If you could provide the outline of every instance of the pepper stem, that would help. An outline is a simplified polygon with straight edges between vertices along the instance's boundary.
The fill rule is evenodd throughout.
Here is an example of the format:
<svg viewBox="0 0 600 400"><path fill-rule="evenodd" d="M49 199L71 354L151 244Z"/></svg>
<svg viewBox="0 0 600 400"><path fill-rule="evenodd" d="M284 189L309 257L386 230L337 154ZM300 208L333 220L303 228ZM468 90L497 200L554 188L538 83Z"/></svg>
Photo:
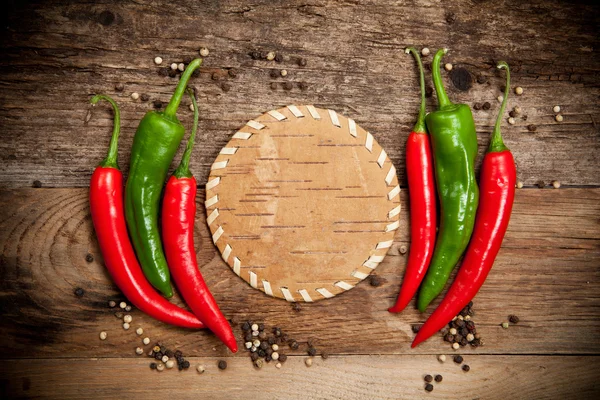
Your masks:
<svg viewBox="0 0 600 400"><path fill-rule="evenodd" d="M500 61L497 65L497 68L502 69L506 69L506 83L503 100L501 106L499 113L496 120L489 147L488 148L488 152L498 152L503 151L509 149L504 145L501 133L501 124L506 107L509 93L510 89L510 72L508 64L504 61Z"/></svg>
<svg viewBox="0 0 600 400"><path fill-rule="evenodd" d="M189 80L192 74L195 70L199 68L203 60L198 58L193 60L186 68L181 77L174 93L164 112L164 115L169 118L174 118L181 101Z"/></svg>
<svg viewBox="0 0 600 400"><path fill-rule="evenodd" d="M433 59L432 64L432 73L433 81L437 95L438 100L439 104L439 108L441 109L454 105L449 99L446 93L443 83L440 71L440 66L441 58L447 53L448 49L444 48L437 51Z"/></svg>
<svg viewBox="0 0 600 400"><path fill-rule="evenodd" d="M420 108L418 116L417 121L414 127L413 132L422 133L427 133L425 122L426 107L425 94L425 82L422 62L418 51L413 47L409 47L404 50L406 54L412 53L417 62L419 69L420 79L421 101Z"/></svg>
<svg viewBox="0 0 600 400"><path fill-rule="evenodd" d="M111 98L105 95L96 95L90 100L91 104L95 105L99 100L104 100L110 103L113 109L114 114L113 131L109 146L107 157L98 165L104 167L108 167L118 169L117 157L118 155L118 140L120 132L120 111L118 106L115 101Z"/></svg>
<svg viewBox="0 0 600 400"><path fill-rule="evenodd" d="M173 174L176 178L180 179L185 177L190 178L193 176L189 169L189 163L195 140L195 136L197 131L199 118L198 111L197 103L194 94L192 90L188 88L187 91L191 98L194 109L194 120L191 134L186 146L185 150L179 165Z"/></svg>

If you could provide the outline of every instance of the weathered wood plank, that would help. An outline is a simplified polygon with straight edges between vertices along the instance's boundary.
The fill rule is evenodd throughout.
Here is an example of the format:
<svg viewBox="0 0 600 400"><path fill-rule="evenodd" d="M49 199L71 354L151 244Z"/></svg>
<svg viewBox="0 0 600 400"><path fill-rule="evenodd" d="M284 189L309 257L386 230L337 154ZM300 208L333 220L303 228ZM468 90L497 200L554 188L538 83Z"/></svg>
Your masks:
<svg viewBox="0 0 600 400"><path fill-rule="evenodd" d="M319 1L309 4L300 0L291 2L181 2L176 6L159 2L111 3L50 3L21 6L9 17L0 44L4 53L0 65L0 187L24 187L37 180L50 187L86 187L94 165L105 155L110 122L108 110L97 111L89 124L84 123L91 94L101 92L114 95L114 83L123 82L127 89L117 97L123 108L122 166L126 172L129 149L137 122L150 105L132 101L128 96L133 90L166 102L176 80L159 76L152 58L160 54L167 63L197 54L197 49L204 45L212 49L201 75L192 82L198 89L201 104L200 141L191 165L201 184L206 180L210 164L235 130L247 120L273 108L291 103L314 104L343 112L374 134L396 165L401 182L405 182L403 147L417 110L417 83L413 61L400 51L407 45L451 48L447 61L454 63L454 72L464 67L473 79L482 73L489 81L462 92L448 81L451 98L469 103L490 101L493 109L474 112L480 139L480 153L484 152L498 107L496 99L504 80L493 68L494 61L504 57L513 67L513 84L525 87L524 96L513 96L509 104L521 106L528 120L504 128L507 145L512 149L519 164L519 178L528 185L555 180L571 185L600 185L597 169L600 155L599 54L600 39L595 33L600 19L595 5L548 4L542 1L474 4L470 2L347 2ZM307 83L309 90L271 90L268 83L285 79L268 77L271 68L285 68L290 72L286 80ZM247 54L255 49L280 51L288 58L282 63L252 60ZM236 67L238 78L226 78L232 89L225 93L210 75L223 72ZM558 125L553 119L552 106L562 106L566 121ZM308 66L298 67L296 57L306 57ZM526 130L528 123L539 126L534 134ZM190 112L182 109L182 118L189 123Z"/></svg>
<svg viewBox="0 0 600 400"><path fill-rule="evenodd" d="M149 370L147 359L99 359L39 360L7 360L0 364L0 393L3 398L47 398L76 399L93 397L98 399L155 397L157 393L167 393L174 398L189 399L208 396L213 399L275 398L280 399L426 399L468 398L497 399L595 399L600 395L600 387L597 371L589 366L597 362L598 356L559 357L555 356L488 356L476 355L465 357L465 361L472 369L467 373L450 360L443 364L439 363L434 356L337 356L324 360L315 357L312 368L304 366L304 357L290 357L279 371L272 363L256 371L248 358L229 358L227 371L217 370L217 357L190 358L192 369L182 372L167 370L160 372ZM425 392L423 377L427 374L442 374L443 382L435 383L432 393ZM200 376L194 369L199 364L205 365L206 371Z"/></svg>
<svg viewBox="0 0 600 400"><path fill-rule="evenodd" d="M119 294L104 270L91 224L86 189L17 189L0 191L0 306L3 316L0 335L11 352L0 357L30 357L109 356L135 357L132 351L139 339L132 330L124 331L106 304L109 299L119 299ZM513 216L504 244L491 275L475 301L475 320L486 346L464 353L508 354L599 354L600 307L600 189L572 189L546 190L518 190ZM239 279L223 262L212 244L203 213L199 212L196 223L197 255L205 278L226 316L236 323L250 318L281 327L299 340L317 337L320 348L332 354L434 354L450 350L438 337L410 351L411 325L426 318L412 307L399 315L388 314L387 307L394 302L407 257L399 252L400 246L408 244L408 218L405 191L402 191L401 226L388 256L376 271L385 284L372 288L367 281L335 298L313 304L303 304L301 312L293 311L290 303L266 296ZM220 355L227 355L226 349L209 333L184 331L168 327L134 311L134 326L143 326L152 339L172 342L189 354L211 354L214 346ZM522 322L505 331L498 326L510 314L518 315ZM108 330L111 340L107 345L96 338L101 330ZM86 291L82 298L74 297L73 290L79 286ZM90 264L84 260L88 252L96 258ZM198 195L199 211L205 194L202 190ZM237 326L234 331L240 341L240 332Z"/></svg>

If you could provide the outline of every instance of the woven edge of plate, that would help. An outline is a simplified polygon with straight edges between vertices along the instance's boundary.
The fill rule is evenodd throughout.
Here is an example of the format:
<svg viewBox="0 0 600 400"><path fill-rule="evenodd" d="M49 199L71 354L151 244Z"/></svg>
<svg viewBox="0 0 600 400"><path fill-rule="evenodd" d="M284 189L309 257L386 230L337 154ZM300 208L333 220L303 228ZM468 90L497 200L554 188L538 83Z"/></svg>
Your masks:
<svg viewBox="0 0 600 400"><path fill-rule="evenodd" d="M267 280L260 279L261 288L259 285L259 276L254 272L249 270L247 280L241 274L242 260L236 256L231 257L234 250L230 244L218 242L225 230L218 223L219 212L216 206L219 201L218 194L208 198L208 191L213 189L220 184L220 177L209 177L206 187L206 197L205 206L207 214L207 222L212 234L212 241L219 250L223 259L234 272L254 288L261 290L268 295L275 297L271 283ZM362 265L368 269L369 273L364 273L355 268L349 276L361 281L368 277L371 272L382 262L393 243L393 239L376 243L375 250L381 250L381 254L369 256ZM295 297L287 287L282 287L277 288L288 302L303 301L307 302L334 297L336 295L325 287L315 288L314 299L306 288L297 290L299 297ZM380 169L389 161L390 167L384 178L387 187L391 187L386 198L391 201L399 195L401 190L398 183L392 187L393 182L396 175L396 169L382 147L376 163ZM296 105L289 105L284 108L268 111L260 117L267 115L273 118L274 122L283 121L289 118L305 118L304 114ZM250 119L245 126L233 135L232 139L250 140L255 134L269 127L258 121ZM401 209L401 205L397 204L386 214L389 221L383 233L394 231L399 228L399 216ZM363 148L368 152L373 153L374 137L367 130ZM327 109L328 119L335 127L342 128L338 115L334 110ZM316 120L324 119L314 105L305 105L310 117ZM335 288L345 291L352 289L355 285L342 280L332 283ZM345 117L348 121L348 134L358 139L358 135L355 120ZM223 160L214 162L211 166L211 171L226 168L230 158ZM223 147L219 155L235 155L238 149L237 147ZM283 114L286 109L291 113L289 117Z"/></svg>

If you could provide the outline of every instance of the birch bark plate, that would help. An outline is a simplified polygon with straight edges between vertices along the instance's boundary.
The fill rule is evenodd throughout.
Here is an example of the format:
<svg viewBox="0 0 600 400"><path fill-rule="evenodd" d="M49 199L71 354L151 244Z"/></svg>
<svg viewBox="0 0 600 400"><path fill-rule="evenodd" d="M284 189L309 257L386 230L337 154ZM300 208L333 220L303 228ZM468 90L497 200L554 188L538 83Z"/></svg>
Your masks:
<svg viewBox="0 0 600 400"><path fill-rule="evenodd" d="M384 151L370 134L353 121L330 110L318 109L312 106L290 106L270 111L249 122L235 134L213 163L206 188L206 210L213 241L232 270L253 287L269 295L291 301L314 301L332 297L350 289L370 274L384 258L393 241L394 234L399 225L400 199L396 170Z"/></svg>

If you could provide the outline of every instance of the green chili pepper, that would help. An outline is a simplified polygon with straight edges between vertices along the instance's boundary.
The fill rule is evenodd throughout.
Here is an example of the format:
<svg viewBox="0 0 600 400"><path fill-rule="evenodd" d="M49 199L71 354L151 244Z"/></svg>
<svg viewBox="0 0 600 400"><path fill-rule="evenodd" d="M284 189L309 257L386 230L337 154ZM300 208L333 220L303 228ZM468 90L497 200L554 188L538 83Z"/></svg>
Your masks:
<svg viewBox="0 0 600 400"><path fill-rule="evenodd" d="M418 309L423 312L429 304L443 289L452 271L466 248L472 234L479 196L479 192L475 176L474 166L477 154L477 141L475 125L470 108L464 104L452 104L445 91L440 72L440 60L448 50L442 49L435 54L432 64L432 75L439 103L439 110L429 113L426 117L426 124L431 136L438 195L440 203L440 224L436 244L429 269L421 287L418 300Z"/></svg>
<svg viewBox="0 0 600 400"><path fill-rule="evenodd" d="M158 219L160 197L168 170L185 132L184 127L176 117L176 113L191 75L202 63L202 59L195 59L186 68L171 99L164 112L151 111L146 114L139 125L134 138L131 153L130 169L125 191L125 211L128 228L137 256L145 275L152 285L167 297L172 297L169 272L163 249L159 230Z"/></svg>

